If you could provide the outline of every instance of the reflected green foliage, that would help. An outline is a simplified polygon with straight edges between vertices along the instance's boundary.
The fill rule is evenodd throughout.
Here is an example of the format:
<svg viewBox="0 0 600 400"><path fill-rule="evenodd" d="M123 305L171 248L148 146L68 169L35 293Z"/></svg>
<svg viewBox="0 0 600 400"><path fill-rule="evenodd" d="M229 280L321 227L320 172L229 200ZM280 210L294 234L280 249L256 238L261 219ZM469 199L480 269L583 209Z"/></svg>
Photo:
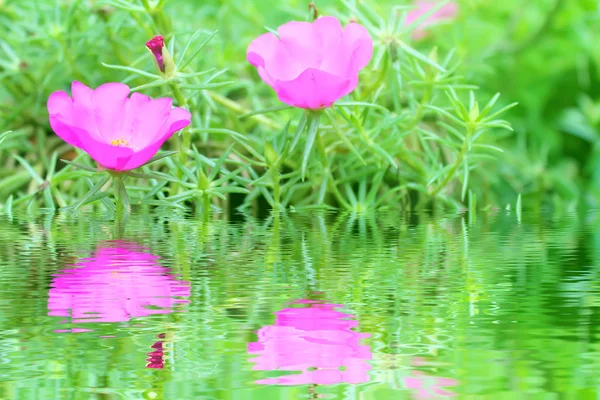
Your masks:
<svg viewBox="0 0 600 400"><path fill-rule="evenodd" d="M84 219L68 215L4 215L0 223L0 263L3 273L0 294L1 397L24 399L55 398L110 398L145 399L228 398L232 399L313 398L319 393L342 399L417 399L421 390L443 390L465 398L480 397L518 399L525 394L542 397L597 398L597 377L600 372L598 340L598 267L600 260L597 214L555 217L524 215L521 223L510 213L480 215L472 224L459 215L433 219L424 215L390 215L377 219L366 216L299 215L262 221L250 219L233 224L218 222L206 224L172 213L131 215L126 228L102 215L87 214ZM48 316L48 292L54 277L82 258L90 256L99 243L116 239L137 242L161 258L160 263L191 283L190 303L181 305L184 312L138 317L122 323L69 323L65 318ZM257 341L256 330L274 324L274 314L296 299L324 300L339 305L359 321L355 331L372 334L361 341L373 351L368 382L361 384L265 386L253 382L292 372L253 370L247 345ZM148 355L163 333L164 369L146 369ZM90 333L54 332L67 328L88 328Z"/></svg>

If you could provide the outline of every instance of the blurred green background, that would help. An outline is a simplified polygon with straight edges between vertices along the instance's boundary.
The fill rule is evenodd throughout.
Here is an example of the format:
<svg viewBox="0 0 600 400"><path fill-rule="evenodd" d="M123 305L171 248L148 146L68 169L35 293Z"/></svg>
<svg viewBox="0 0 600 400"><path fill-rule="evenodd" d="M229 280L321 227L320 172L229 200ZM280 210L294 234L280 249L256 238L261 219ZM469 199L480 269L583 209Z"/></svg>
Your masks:
<svg viewBox="0 0 600 400"><path fill-rule="evenodd" d="M427 38L410 44L426 55L435 45L443 55L455 48L466 82L479 86L477 98L487 99L500 91L503 105L516 101L520 104L502 117L513 125L514 133L503 133L493 141L505 150L493 169L488 170L480 191L492 193L489 203L502 208L522 195L523 207L531 209L546 207L569 209L598 206L600 202L600 20L600 2L593 0L505 0L472 0L458 2L460 9L457 19L431 28ZM25 2L21 0L0 0L0 52L0 131L13 130L12 139L0 144L0 160L5 167L0 172L0 203L12 192L29 184L30 178L9 155L15 152L36 152L40 158L48 157L48 148L60 148L63 143L41 141L40 137L50 135L45 104L48 95L55 90L67 90L73 78L93 86L107 81L123 79L124 75L101 66L101 62L128 65L152 71L152 60L144 50L144 42L155 33L150 18L139 11L141 6L135 0L83 1L70 0ZM196 69L229 68L225 78L235 83L219 92L250 110L270 107L279 104L269 87L259 82L254 68L245 62L247 44L267 27L274 28L291 19L306 20L308 1L166 0L164 9L171 18L175 35L188 35L200 28L210 32L218 28L218 34L197 60ZM405 1L363 1L317 0L316 5L322 14L338 15L345 22L352 16L351 6L366 8L381 16L393 13L393 7L411 4Z"/></svg>

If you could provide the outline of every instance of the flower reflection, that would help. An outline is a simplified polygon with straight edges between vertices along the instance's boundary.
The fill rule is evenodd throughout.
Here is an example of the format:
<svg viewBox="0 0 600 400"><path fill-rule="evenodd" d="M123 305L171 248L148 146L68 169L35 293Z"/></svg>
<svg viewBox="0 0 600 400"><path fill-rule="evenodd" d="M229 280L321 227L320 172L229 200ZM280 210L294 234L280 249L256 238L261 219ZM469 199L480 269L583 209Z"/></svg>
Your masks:
<svg viewBox="0 0 600 400"><path fill-rule="evenodd" d="M165 335L166 334L162 333L157 336L160 340L156 342L151 346L154 350L148 353L148 357L146 360L148 363L145 368L158 369L164 369L164 354L163 347Z"/></svg>
<svg viewBox="0 0 600 400"><path fill-rule="evenodd" d="M409 376L402 377L402 388L409 389L412 393L412 398L419 400L426 400L444 397L453 397L458 395L448 390L447 387L454 387L460 385L457 379L434 376L419 370L409 370ZM443 365L429 359L421 357L412 357L410 361L413 367L437 367Z"/></svg>
<svg viewBox="0 0 600 400"><path fill-rule="evenodd" d="M159 257L153 255L137 243L121 241L112 241L102 244L90 258L83 258L71 268L63 270L54 276L49 293L48 307L50 316L70 317L73 323L96 322L126 322L132 318L148 316L154 314L165 314L173 312L176 304L190 302L186 298L190 296L190 287L189 282L177 280L170 274L168 269L158 264Z"/></svg>
<svg viewBox="0 0 600 400"><path fill-rule="evenodd" d="M425 400L443 397L453 397L458 395L445 389L445 387L458 385L458 381L451 378L447 378L431 376L423 372L414 370L410 372L412 376L404 379L406 387L412 389L415 399L421 400Z"/></svg>
<svg viewBox="0 0 600 400"><path fill-rule="evenodd" d="M369 346L360 344L360 340L371 335L352 331L358 324L353 315L336 311L343 306L308 300L300 300L294 303L304 306L300 308L287 308L277 312L275 324L261 328L258 332L258 342L248 344L248 353L257 355L249 361L256 363L253 370L301 371L299 373L264 379L257 381L258 384L301 385L308 384L363 383L368 381L371 366L367 361L373 357Z"/></svg>

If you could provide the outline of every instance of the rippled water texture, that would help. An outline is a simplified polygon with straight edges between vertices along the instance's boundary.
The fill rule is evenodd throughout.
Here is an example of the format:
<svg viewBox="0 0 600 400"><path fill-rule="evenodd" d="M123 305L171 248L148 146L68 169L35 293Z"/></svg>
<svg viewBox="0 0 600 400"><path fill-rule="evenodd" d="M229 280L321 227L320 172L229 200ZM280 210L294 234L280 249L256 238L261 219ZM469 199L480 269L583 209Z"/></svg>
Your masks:
<svg viewBox="0 0 600 400"><path fill-rule="evenodd" d="M171 212L135 215L120 224L103 215L0 215L0 399L426 399L443 398L492 399L596 399L600 397L600 345L598 324L600 301L600 214L525 217L521 223L510 213L483 214L474 222L463 216L443 217L384 215L378 216L294 215L265 220L247 219L239 223L214 222L209 225Z"/></svg>

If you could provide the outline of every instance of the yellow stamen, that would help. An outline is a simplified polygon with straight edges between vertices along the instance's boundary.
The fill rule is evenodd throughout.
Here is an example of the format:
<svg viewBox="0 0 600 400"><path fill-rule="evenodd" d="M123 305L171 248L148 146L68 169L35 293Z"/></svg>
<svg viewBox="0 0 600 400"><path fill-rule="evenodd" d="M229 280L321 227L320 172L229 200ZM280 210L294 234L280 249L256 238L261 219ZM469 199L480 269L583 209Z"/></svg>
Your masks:
<svg viewBox="0 0 600 400"><path fill-rule="evenodd" d="M121 147L125 147L132 148L134 147L130 145L128 141L123 138L125 137L122 137L118 139L111 140L110 144L114 146Z"/></svg>

